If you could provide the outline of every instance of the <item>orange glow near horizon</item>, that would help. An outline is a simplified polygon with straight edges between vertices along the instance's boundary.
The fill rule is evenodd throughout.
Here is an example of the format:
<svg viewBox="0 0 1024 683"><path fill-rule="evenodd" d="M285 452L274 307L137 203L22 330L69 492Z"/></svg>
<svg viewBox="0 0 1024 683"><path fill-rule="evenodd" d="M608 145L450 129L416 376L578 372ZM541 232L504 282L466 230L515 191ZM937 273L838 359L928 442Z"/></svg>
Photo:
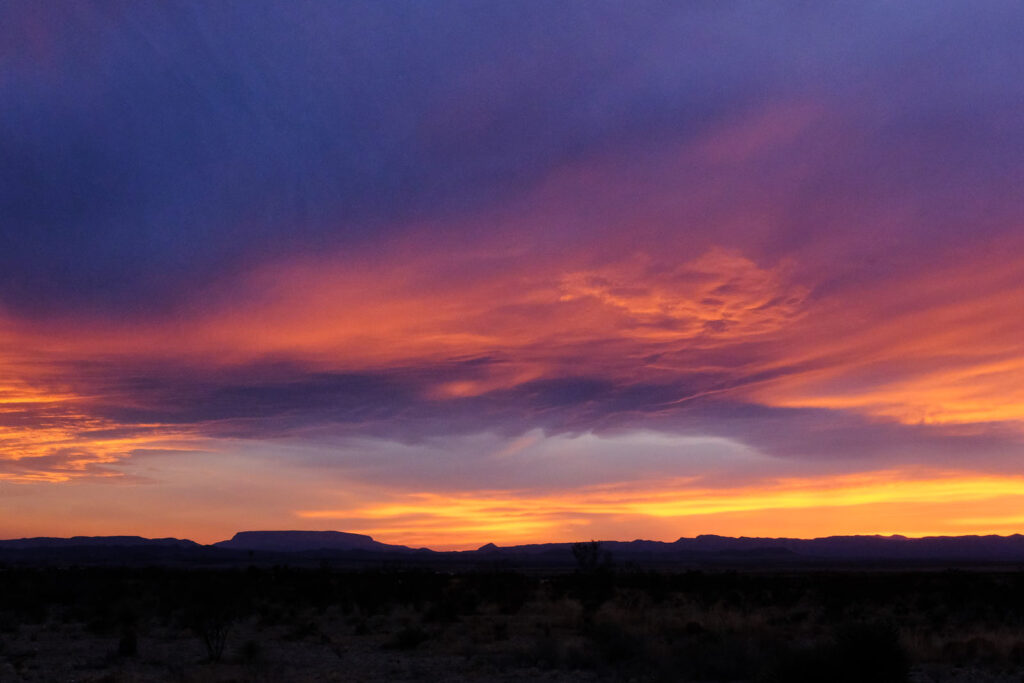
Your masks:
<svg viewBox="0 0 1024 683"><path fill-rule="evenodd" d="M706 488L693 481L608 486L543 495L509 491L494 491L460 494L414 493L389 503L372 504L346 509L300 510L294 514L302 520L343 520L347 530L367 534L392 543L454 549L476 547L466 539L508 545L528 543L577 541L626 528L664 530L652 540L673 540L678 536L716 533L724 535L812 537L830 535L877 534L915 536L1004 532L1021 519L1019 511L1024 502L1024 476L991 476L960 472L881 471L823 478L791 478L736 489ZM609 540L632 540L603 536Z"/></svg>

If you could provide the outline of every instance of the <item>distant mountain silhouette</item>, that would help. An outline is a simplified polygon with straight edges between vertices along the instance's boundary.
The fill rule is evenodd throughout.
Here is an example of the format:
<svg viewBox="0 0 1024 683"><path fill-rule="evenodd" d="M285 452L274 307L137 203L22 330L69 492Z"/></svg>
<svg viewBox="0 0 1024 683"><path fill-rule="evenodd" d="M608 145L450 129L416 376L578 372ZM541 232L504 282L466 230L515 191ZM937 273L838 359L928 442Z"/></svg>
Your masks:
<svg viewBox="0 0 1024 683"><path fill-rule="evenodd" d="M236 533L231 540L214 543L213 547L235 550L245 550L279 552L302 552L322 550L345 551L359 550L368 551L412 551L407 546L383 544L366 535L334 531L311 531L287 530L285 531L245 531Z"/></svg>
<svg viewBox="0 0 1024 683"><path fill-rule="evenodd" d="M149 539L136 536L0 539L0 561L43 564L54 562L233 565L251 562L286 562L309 563L324 560L361 565L384 562L446 566L470 566L488 564L574 567L572 543L545 543L502 547L490 542L475 550L440 552L378 542L370 536L340 531L240 531L230 539L207 546L176 538ZM642 565L725 564L755 565L759 564L893 562L971 563L978 562L1024 562L1024 535L907 538L902 536L837 536L811 539L731 537L703 535L669 542L643 540L599 542L614 563Z"/></svg>
<svg viewBox="0 0 1024 683"><path fill-rule="evenodd" d="M727 537L704 535L693 538L681 538L671 545L680 549L701 552L731 552L745 550L771 548L787 550L801 557L839 559L905 559L956 560L1024 560L1024 536L1016 534L1009 536L968 536L909 538L902 536L836 536L812 539Z"/></svg>
<svg viewBox="0 0 1024 683"><path fill-rule="evenodd" d="M1016 534L1011 536L966 536L909 538L902 536L837 536L809 539L741 537L737 538L712 535L701 535L695 538L681 538L671 543L643 540L625 541L601 541L602 548L620 560L696 560L720 558L763 558L767 559L867 561L880 560L995 561L1024 561L1024 536ZM571 543L532 544L502 547L490 543L472 552L508 558L521 557L533 558L562 556L571 551Z"/></svg>
<svg viewBox="0 0 1024 683"><path fill-rule="evenodd" d="M197 548L201 546L192 540L172 538L151 539L137 536L76 536L69 538L41 537L4 540L0 540L0 549L39 549L89 547L152 547L175 548Z"/></svg>

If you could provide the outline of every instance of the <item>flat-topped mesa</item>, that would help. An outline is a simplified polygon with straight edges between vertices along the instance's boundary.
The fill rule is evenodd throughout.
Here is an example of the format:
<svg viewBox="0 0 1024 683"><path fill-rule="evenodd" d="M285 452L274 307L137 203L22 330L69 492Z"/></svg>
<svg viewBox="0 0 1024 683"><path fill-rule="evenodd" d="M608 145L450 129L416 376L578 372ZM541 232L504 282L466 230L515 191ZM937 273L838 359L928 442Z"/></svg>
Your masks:
<svg viewBox="0 0 1024 683"><path fill-rule="evenodd" d="M231 539L212 544L216 547L235 550L251 550L285 552L294 552L324 550L406 550L406 546L390 545L375 541L371 536L337 531L315 531L284 530L280 531L245 531L236 533Z"/></svg>

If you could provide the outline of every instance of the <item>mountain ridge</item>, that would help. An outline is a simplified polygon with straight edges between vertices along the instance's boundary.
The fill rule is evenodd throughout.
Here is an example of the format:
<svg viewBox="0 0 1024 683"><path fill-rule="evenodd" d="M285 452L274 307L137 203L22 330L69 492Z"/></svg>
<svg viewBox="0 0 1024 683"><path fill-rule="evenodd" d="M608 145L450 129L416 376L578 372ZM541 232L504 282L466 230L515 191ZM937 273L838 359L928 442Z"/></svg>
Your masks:
<svg viewBox="0 0 1024 683"><path fill-rule="evenodd" d="M84 536L62 537L31 537L0 540L0 549L31 549L54 548L96 547L158 547L199 548L203 545L188 539L170 538L157 538L153 539L140 536L128 535L118 535L114 536Z"/></svg>
<svg viewBox="0 0 1024 683"><path fill-rule="evenodd" d="M895 560L954 561L1024 561L1024 536L1018 534L909 537L898 535L838 535L807 539L780 537L734 537L705 534L694 537L681 537L674 541L637 539L630 541L600 540L601 550L617 562L643 561L678 562L719 558L758 558L800 561L828 560L847 561ZM0 540L0 550L8 553L24 551L73 553L77 551L104 551L115 558L118 550L188 553L193 552L233 558L245 553L315 556L319 554L340 556L355 555L366 558L409 558L428 556L439 559L478 558L483 561L530 561L564 563L573 561L572 542L539 543L508 546L487 543L474 550L442 551L383 543L368 535L336 531L280 530L239 531L232 538L208 544L200 544L188 539L129 536L106 536L40 537Z"/></svg>

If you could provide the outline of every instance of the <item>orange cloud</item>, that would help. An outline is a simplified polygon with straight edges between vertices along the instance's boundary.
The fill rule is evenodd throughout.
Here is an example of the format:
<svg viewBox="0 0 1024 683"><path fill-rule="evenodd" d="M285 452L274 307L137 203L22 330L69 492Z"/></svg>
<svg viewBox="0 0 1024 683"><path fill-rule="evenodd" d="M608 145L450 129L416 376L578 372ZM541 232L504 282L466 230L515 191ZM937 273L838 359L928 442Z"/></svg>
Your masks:
<svg viewBox="0 0 1024 683"><path fill-rule="evenodd" d="M291 363L305 372L383 372L413 368L425 378L421 400L439 403L477 397L547 379L585 376L620 386L654 384L685 387L657 408L667 413L699 396L785 408L816 408L860 413L874 420L968 426L1024 419L1024 324L1016 313L1024 306L1024 271L1015 242L994 243L886 271L874 282L848 264L816 263L813 249L775 258L735 237L766 231L754 223L757 203L741 196L718 213L685 212L662 210L686 196L703 208L704 184L681 190L673 176L713 155L715 165L743 164L762 150L797 141L813 123L819 109L800 106L769 111L732 131L722 130L684 150L675 149L663 175L635 180L610 161L564 168L515 206L464 219L466 224L413 226L387 243L267 263L209 286L171 315L112 320L85 316L31 321L0 319L0 459L9 461L61 456L63 472L44 475L64 480L123 458L134 449L187 443L204 429L149 419L135 425L107 416L108 391L80 366L103 361L114 367L143 363L207 377L210 373L265 362ZM450 366L485 359L470 373L451 373ZM116 398L119 406L138 400L125 389ZM574 221L594 224L560 231L557 225ZM833 269L847 280L831 283ZM584 192L593 205L575 201ZM700 375L691 385L678 379Z"/></svg>
<svg viewBox="0 0 1024 683"><path fill-rule="evenodd" d="M538 379L572 373L612 379L671 378L675 372L701 370L689 360L673 360L674 354L760 342L780 333L802 315L808 288L791 282L786 266L761 267L737 252L716 248L680 264L640 252L601 265L577 266L554 259L536 261L483 256L478 250L451 248L428 260L402 250L393 258L366 266L327 259L268 267L242 285L244 303L214 309L195 320L181 348L202 348L202 357L239 361L263 357L297 358L315 369L345 371L427 365L477 357L494 359L473 378L446 379L442 374L432 394L435 398L475 396Z"/></svg>
<svg viewBox="0 0 1024 683"><path fill-rule="evenodd" d="M1016 313L1024 308L1024 264L1016 256L1020 245L1002 242L900 277L868 285L821 304L786 335L790 342L779 362L808 368L804 371L786 374L749 392L753 400L782 407L811 407L851 410L907 423L977 423L1024 420L1024 320Z"/></svg>
<svg viewBox="0 0 1024 683"><path fill-rule="evenodd" d="M124 474L103 466L114 464L140 449L169 448L186 450L198 439L189 427L144 423L123 424L95 414L92 397L74 392L54 379L52 370L42 370L12 363L7 365L8 372L20 371L21 376L12 377L0 389L0 480L11 482L63 482L78 478L121 478Z"/></svg>
<svg viewBox="0 0 1024 683"><path fill-rule="evenodd" d="M641 382L666 383L699 372L709 377L695 393L681 393L677 401L712 395L778 407L844 410L907 423L978 423L1020 420L1024 413L1024 331L1011 312L1024 304L1024 279L1009 247L993 252L990 261L964 257L939 269L916 269L897 279L820 296L791 261L759 264L739 251L715 247L680 263L650 251L635 250L618 258L568 260L531 252L525 245L510 258L483 243L425 247L415 235L381 253L336 255L268 265L210 292L203 306L181 311L177 318L144 320L125 328L94 319L62 329L59 321L7 324L0 361L8 376L0 390L0 459L15 460L62 455L61 472L2 474L9 479L36 476L65 480L125 457L134 449L187 443L198 432L194 425L121 424L96 410L108 397L82 372L62 374L63 360L182 364L194 373L272 359L294 361L310 371L359 372L408 367L438 369L422 397L425 402L474 397L548 378L583 375L622 385ZM487 357L471 376L450 376L444 364ZM126 426L134 436L107 437ZM30 406L39 419L26 423Z"/></svg>

